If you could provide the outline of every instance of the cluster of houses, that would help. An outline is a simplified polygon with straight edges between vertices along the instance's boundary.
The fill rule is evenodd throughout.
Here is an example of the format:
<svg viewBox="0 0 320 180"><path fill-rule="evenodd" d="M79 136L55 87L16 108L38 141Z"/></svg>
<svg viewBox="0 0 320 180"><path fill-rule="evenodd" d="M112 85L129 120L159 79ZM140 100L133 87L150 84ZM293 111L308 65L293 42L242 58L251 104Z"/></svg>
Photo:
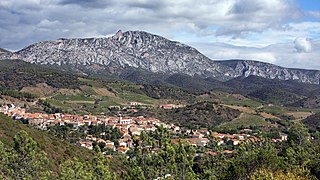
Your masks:
<svg viewBox="0 0 320 180"><path fill-rule="evenodd" d="M141 132L153 131L157 130L157 126L162 126L169 129L173 137L177 137L178 134L183 134L185 138L181 140L197 147L206 146L213 142L219 145L230 145L237 146L243 141L251 140L256 141L259 139L254 136L250 135L251 131L250 129L245 129L239 134L224 134L215 132L211 133L206 129L195 130L183 129L173 124L166 124L155 118L146 118L142 116L136 117L123 117L120 115L117 117L109 117L102 115L77 115L57 113L53 114L35 113L29 113L24 109L11 104L0 107L0 112L16 120L27 120L28 124L32 125L32 126L46 130L49 126L56 125L70 125L76 131L80 126L89 125L97 125L102 124L114 128L118 128L121 134L121 138L118 140L117 145L113 142L107 139L98 138L88 134L85 139L80 140L79 144L83 147L90 149L93 149L93 144L95 143L102 144L114 151L125 153L131 148L133 148L133 137L137 137L140 136ZM281 139L274 140L275 143L287 139L284 135ZM172 138L172 143L178 143L179 138ZM160 108L170 108L165 106L164 106ZM233 151L229 151L225 153L230 153ZM137 105L135 102L131 104Z"/></svg>

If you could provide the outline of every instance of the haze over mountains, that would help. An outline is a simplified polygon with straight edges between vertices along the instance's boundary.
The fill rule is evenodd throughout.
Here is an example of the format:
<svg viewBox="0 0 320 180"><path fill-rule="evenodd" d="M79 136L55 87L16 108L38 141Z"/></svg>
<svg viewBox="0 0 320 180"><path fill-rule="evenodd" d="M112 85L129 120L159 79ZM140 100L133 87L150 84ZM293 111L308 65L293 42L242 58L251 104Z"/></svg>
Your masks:
<svg viewBox="0 0 320 180"><path fill-rule="evenodd" d="M184 74L201 78L211 78L221 81L226 81L238 77L243 76L247 77L253 75L269 79L290 80L295 80L299 82L315 84L320 84L320 71L316 70L290 69L271 64L248 60L240 60L214 61L205 56L194 48L174 41L171 41L163 37L140 31L131 31L123 32L119 31L113 37L99 38L75 39L62 39L51 41L38 42L14 53L1 50L0 55L0 59L21 59L27 62L43 65L51 67L89 74L113 74L121 77L130 75L134 70L143 71L147 74L154 73L163 75Z"/></svg>

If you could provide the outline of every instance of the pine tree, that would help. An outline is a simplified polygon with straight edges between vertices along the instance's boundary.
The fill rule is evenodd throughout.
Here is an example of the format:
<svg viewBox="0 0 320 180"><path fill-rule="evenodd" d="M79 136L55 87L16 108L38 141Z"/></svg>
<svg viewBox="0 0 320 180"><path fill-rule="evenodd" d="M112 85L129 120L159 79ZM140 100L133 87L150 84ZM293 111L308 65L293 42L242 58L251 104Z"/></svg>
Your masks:
<svg viewBox="0 0 320 180"><path fill-rule="evenodd" d="M108 162L107 160L102 153L98 145L97 147L96 145L95 149L97 153L97 155L95 156L93 161L94 175L95 178L93 179L100 180L107 180L116 179L116 178L115 174L113 174L109 171Z"/></svg>
<svg viewBox="0 0 320 180"><path fill-rule="evenodd" d="M177 162L179 176L181 180L194 179L192 180L197 179L197 177L192 168L194 158L195 150L191 145L182 143L180 140L177 149L177 158L176 162Z"/></svg>
<svg viewBox="0 0 320 180"><path fill-rule="evenodd" d="M85 180L89 180L93 179L93 173L88 166L88 163L84 163L80 162L77 158L72 159L74 160L68 160L60 165L60 172L59 179L62 180L79 180L77 179Z"/></svg>
<svg viewBox="0 0 320 180"><path fill-rule="evenodd" d="M47 157L45 152L41 151L38 147L36 142L24 131L20 131L14 138L14 149L6 149L2 143L0 143L0 151L1 171L3 175L8 178L17 179L47 179L51 174L48 167L49 161Z"/></svg>

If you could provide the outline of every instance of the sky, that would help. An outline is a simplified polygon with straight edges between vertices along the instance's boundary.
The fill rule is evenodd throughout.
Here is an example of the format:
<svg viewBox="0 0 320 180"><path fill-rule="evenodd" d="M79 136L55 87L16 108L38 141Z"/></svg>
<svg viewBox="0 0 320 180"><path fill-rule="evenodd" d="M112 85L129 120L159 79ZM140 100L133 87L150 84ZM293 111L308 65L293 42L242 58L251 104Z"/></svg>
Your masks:
<svg viewBox="0 0 320 180"><path fill-rule="evenodd" d="M320 0L134 0L8 0L0 0L0 47L13 51L19 50L38 41L51 40L62 38L107 37L114 35L119 30L125 31L132 30L144 31L162 36L171 40L178 41L196 48L205 55L214 60L245 59L267 62L286 67L312 69L320 69Z"/></svg>

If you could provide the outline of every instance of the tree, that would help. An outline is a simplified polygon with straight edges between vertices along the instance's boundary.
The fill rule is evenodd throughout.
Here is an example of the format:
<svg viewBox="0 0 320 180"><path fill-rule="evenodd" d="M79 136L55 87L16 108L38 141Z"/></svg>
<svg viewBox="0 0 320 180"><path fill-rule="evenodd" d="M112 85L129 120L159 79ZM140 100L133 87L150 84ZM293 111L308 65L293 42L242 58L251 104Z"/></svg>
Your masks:
<svg viewBox="0 0 320 180"><path fill-rule="evenodd" d="M176 160L178 168L179 174L180 179L184 180L187 179L197 179L197 177L192 168L195 154L195 150L192 145L188 144L185 144L180 141L179 142L176 152L177 152L177 156Z"/></svg>
<svg viewBox="0 0 320 180"><path fill-rule="evenodd" d="M116 179L116 176L109 171L108 162L107 160L102 153L98 145L97 147L96 145L95 149L97 153L95 157L94 156L93 165L93 169L95 178L93 179L100 180L107 180Z"/></svg>
<svg viewBox="0 0 320 180"><path fill-rule="evenodd" d="M1 171L4 176L9 177L13 179L47 179L51 173L48 166L49 162L45 152L39 149L36 142L24 131L20 131L14 138L14 149L9 149L4 147L3 143L0 143L0 151Z"/></svg>
<svg viewBox="0 0 320 180"><path fill-rule="evenodd" d="M310 135L309 136L308 130L305 126L300 123L294 123L290 128L288 132L288 142L291 143L291 146L299 145L297 146L306 145L304 144L309 143L308 139Z"/></svg>
<svg viewBox="0 0 320 180"><path fill-rule="evenodd" d="M95 147L96 153L97 153L93 159L93 162L82 162L77 158L73 158L73 160L68 160L60 165L60 172L59 179L64 180L76 180L80 179L85 180L107 180L116 179L116 178L115 174L114 174L109 171L108 162L107 160L101 152L99 147L97 146Z"/></svg>
<svg viewBox="0 0 320 180"><path fill-rule="evenodd" d="M76 180L80 179L85 180L89 180L93 179L93 174L89 167L88 168L88 163L84 163L80 162L77 158L72 159L74 160L68 160L60 165L60 172L59 179L62 180Z"/></svg>
<svg viewBox="0 0 320 180"><path fill-rule="evenodd" d="M236 152L233 157L225 161L223 168L219 167L216 171L219 179L248 179L257 169L262 168L269 168L273 170L277 170L282 167L282 159L278 155L277 149L275 148L274 144L266 141L263 141L258 143L256 142L254 143L242 144Z"/></svg>
<svg viewBox="0 0 320 180"><path fill-rule="evenodd" d="M315 178L311 176L307 174L308 175L302 175L296 172L297 171L290 172L292 171L287 172L281 171L280 170L276 171L275 172L269 169L258 169L250 176L250 180L273 180L298 179L313 179ZM302 168L301 169L302 171L306 171Z"/></svg>

